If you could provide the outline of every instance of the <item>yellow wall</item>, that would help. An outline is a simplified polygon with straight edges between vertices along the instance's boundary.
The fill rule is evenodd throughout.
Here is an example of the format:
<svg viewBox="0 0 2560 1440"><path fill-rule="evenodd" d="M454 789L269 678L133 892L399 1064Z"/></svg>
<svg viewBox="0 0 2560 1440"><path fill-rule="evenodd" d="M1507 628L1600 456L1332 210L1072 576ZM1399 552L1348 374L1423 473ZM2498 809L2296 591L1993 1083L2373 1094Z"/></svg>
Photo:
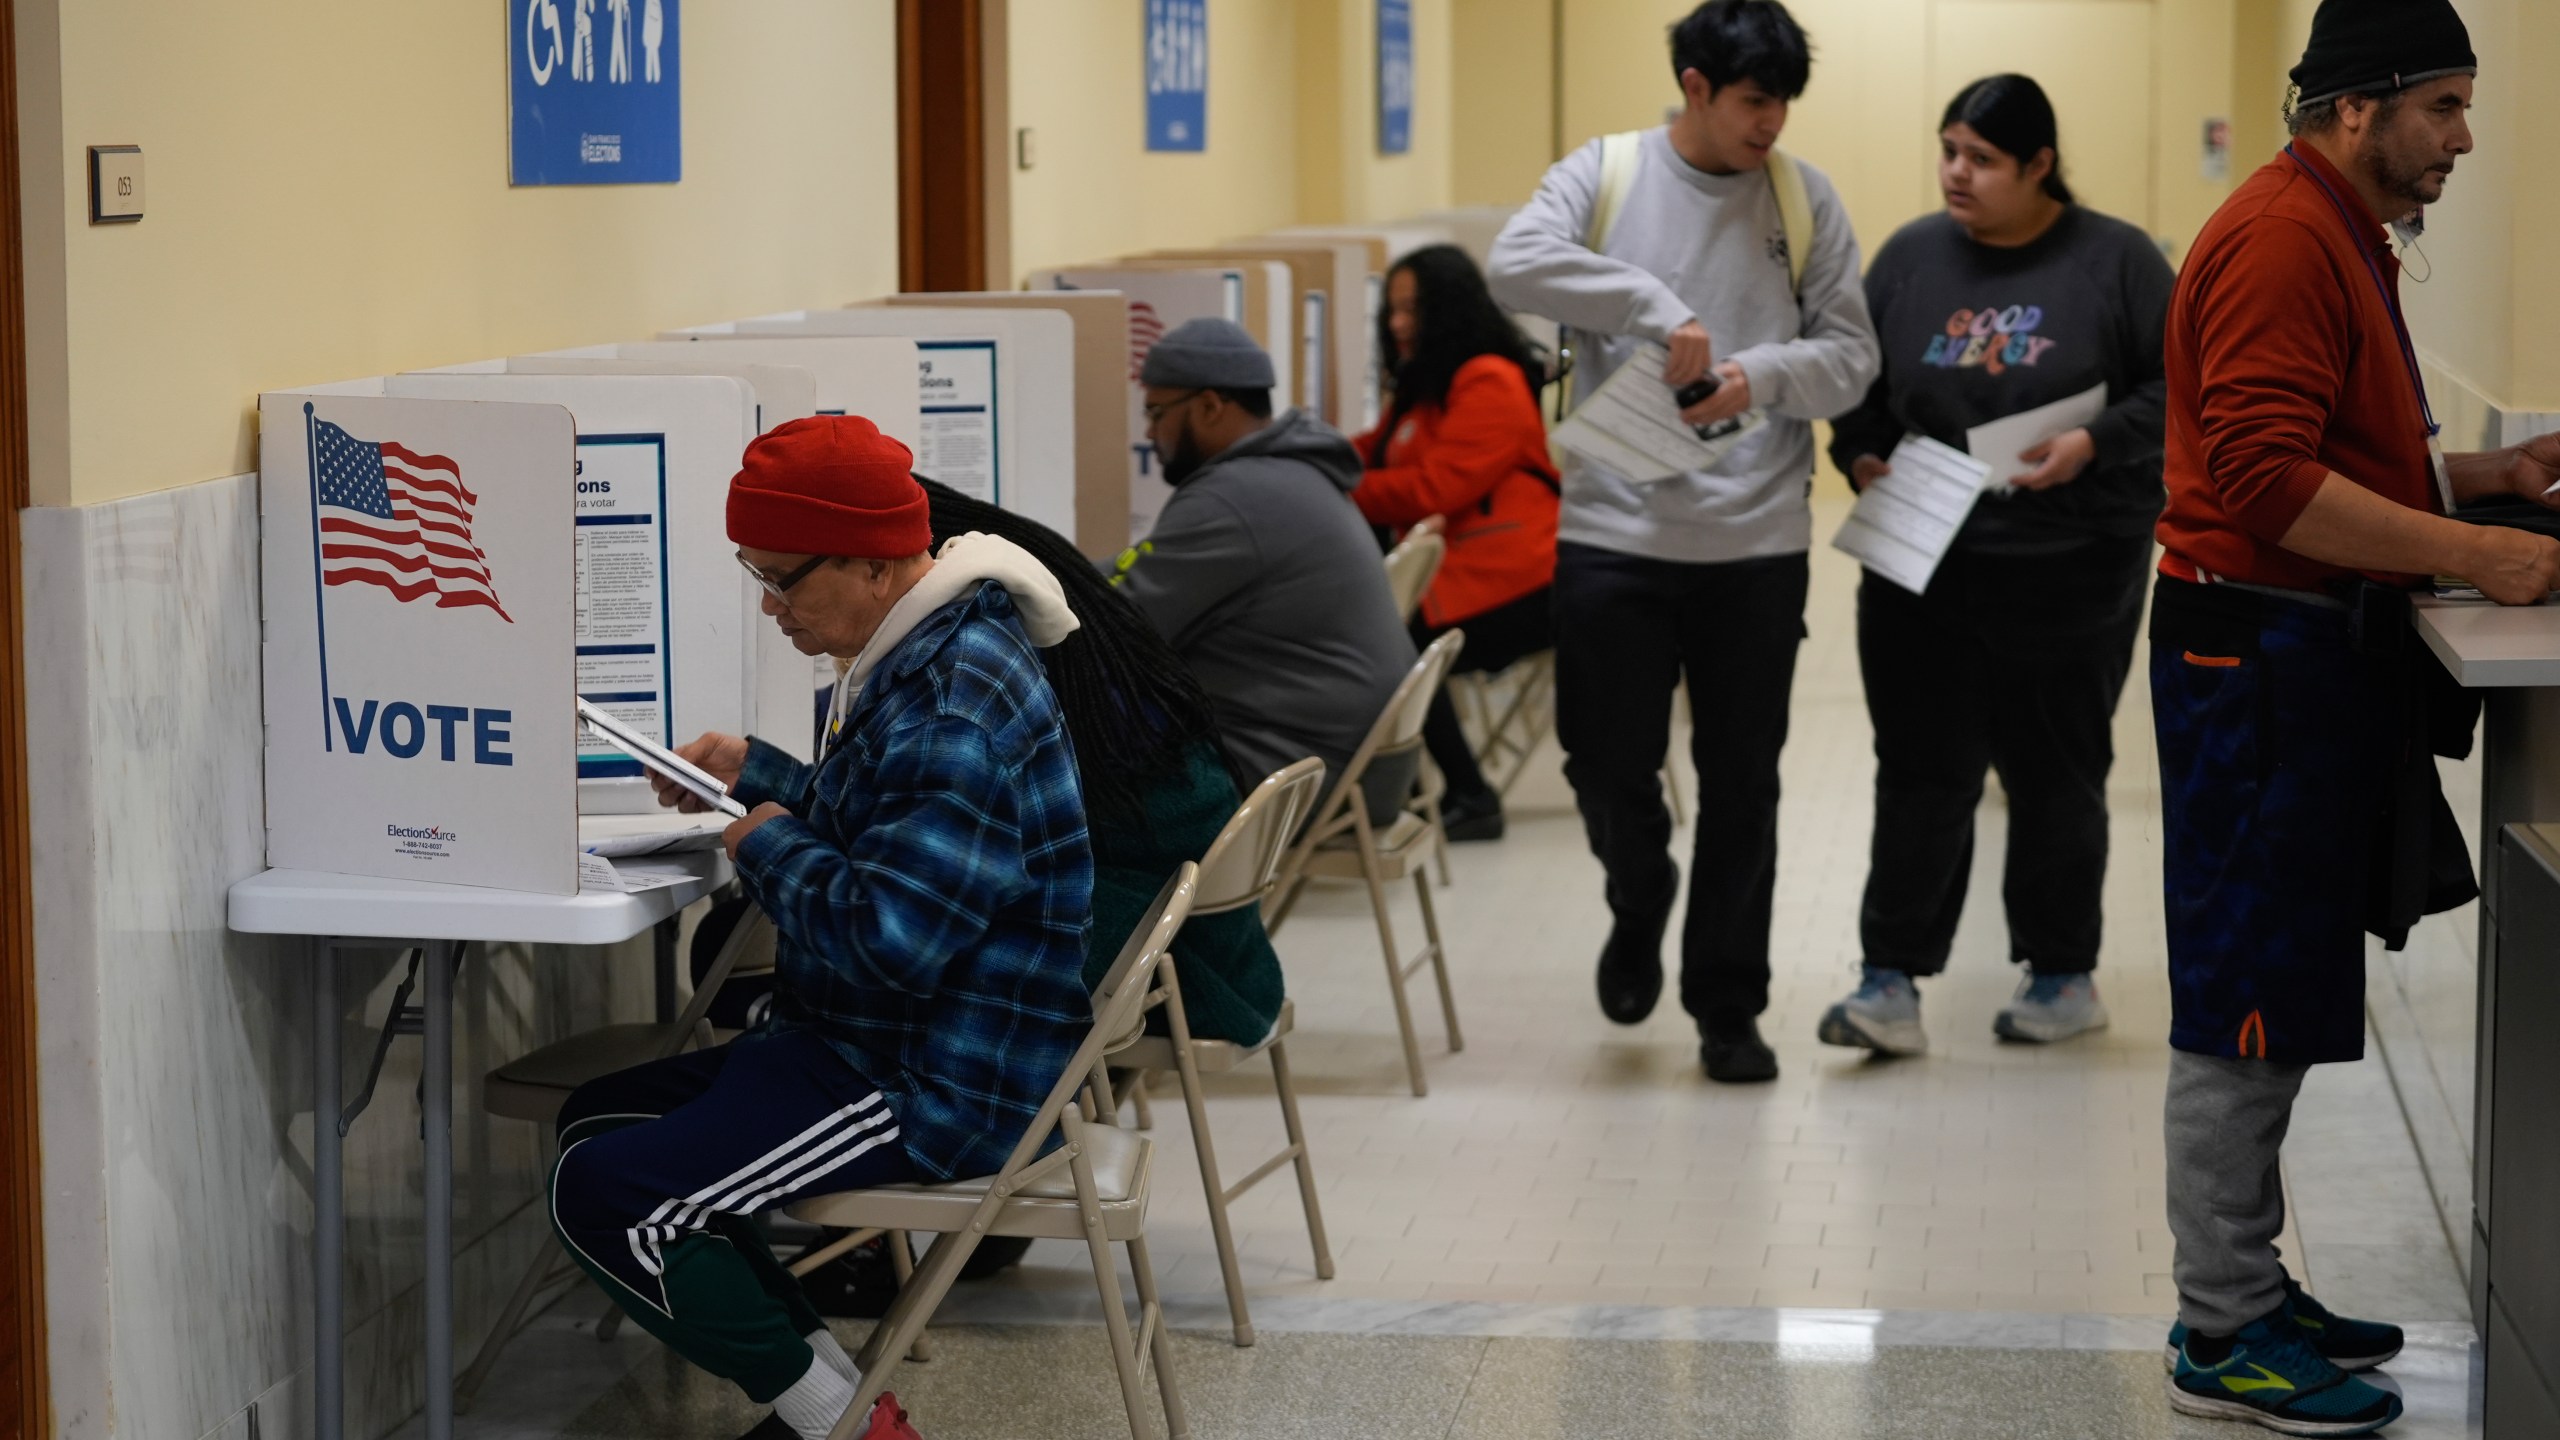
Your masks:
<svg viewBox="0 0 2560 1440"><path fill-rule="evenodd" d="M1453 0L1452 199L1459 206L1515 203L1533 190L1548 163L1555 124L1553 54L1554 0Z"/></svg>
<svg viewBox="0 0 2560 1440"><path fill-rule="evenodd" d="M1401 157L1375 151L1374 0L1222 0L1211 8L1208 140L1201 153L1150 153L1145 149L1142 56L1144 0L1019 0L1009 6L1010 124L1034 131L1035 168L1009 173L1013 273L1161 248L1193 247L1296 223L1364 223L1395 219L1451 204L1452 0L1415 0L1416 92L1412 149Z"/></svg>
<svg viewBox="0 0 2560 1440"><path fill-rule="evenodd" d="M895 51L891 0L776 0L686 6L683 64L686 178L678 185L517 190L507 186L504 9L488 3L312 3L308 0L18 0L36 498L43 504L88 503L240 472L255 466L253 398L263 389L653 333L668 326L852 298L894 288L896 273ZM93 227L86 222L85 146L126 141L145 148L148 216L137 225Z"/></svg>

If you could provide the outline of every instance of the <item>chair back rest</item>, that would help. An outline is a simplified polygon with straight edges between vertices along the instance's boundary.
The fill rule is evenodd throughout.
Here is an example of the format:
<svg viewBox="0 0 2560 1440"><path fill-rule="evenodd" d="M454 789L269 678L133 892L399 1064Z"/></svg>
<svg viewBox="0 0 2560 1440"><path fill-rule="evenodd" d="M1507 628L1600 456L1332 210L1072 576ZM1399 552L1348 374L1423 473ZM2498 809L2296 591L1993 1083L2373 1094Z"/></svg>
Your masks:
<svg viewBox="0 0 2560 1440"><path fill-rule="evenodd" d="M1198 878L1198 865L1186 861L1164 886L1093 993L1095 1021L998 1174L1007 1177L1036 1158L1049 1135L1059 1127L1061 1115L1106 1052L1134 1039L1143 1026L1144 1007L1156 972L1174 936L1190 913Z"/></svg>
<svg viewBox="0 0 2560 1440"><path fill-rule="evenodd" d="M1266 777L1243 802L1199 861L1200 879L1191 914L1200 915L1221 913L1260 903L1274 883L1280 863L1323 786L1323 761L1309 756Z"/></svg>
<svg viewBox="0 0 2560 1440"><path fill-rule="evenodd" d="M1452 628L1427 646L1388 700L1379 717L1347 765L1321 811L1301 833L1296 849L1300 862L1320 844L1354 825L1353 808L1366 806L1361 786L1366 771L1377 756L1403 753L1419 746L1431 699L1437 694L1463 647L1464 631Z"/></svg>
<svg viewBox="0 0 2560 1440"><path fill-rule="evenodd" d="M1410 534L1386 554L1384 563L1399 618L1409 620L1430 586L1446 555L1447 543L1443 535L1436 532L1419 532Z"/></svg>

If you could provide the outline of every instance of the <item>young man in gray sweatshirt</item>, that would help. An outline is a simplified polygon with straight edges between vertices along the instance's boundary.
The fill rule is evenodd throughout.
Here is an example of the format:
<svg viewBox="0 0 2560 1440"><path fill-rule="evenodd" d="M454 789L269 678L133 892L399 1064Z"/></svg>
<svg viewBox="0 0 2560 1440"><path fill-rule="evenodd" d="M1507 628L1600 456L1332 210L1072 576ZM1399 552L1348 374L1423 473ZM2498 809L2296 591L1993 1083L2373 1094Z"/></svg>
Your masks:
<svg viewBox="0 0 2560 1440"><path fill-rule="evenodd" d="M1556 586L1558 732L1591 847L1604 867L1614 923L1596 977L1603 1011L1623 1025L1648 1017L1662 989L1661 945L1679 888L1660 780L1674 686L1688 678L1699 795L1690 900L1682 937L1681 1003L1700 1026L1705 1072L1728 1083L1774 1079L1777 1061L1755 1030L1766 1001L1781 751L1807 587L1814 421L1852 409L1879 371L1879 354L1862 293L1856 240L1831 182L1798 161L1811 209L1811 247L1796 283L1768 157L1811 68L1807 37L1779 0L1709 0L1672 29L1670 52L1686 105L1670 125L1641 134L1638 163L1605 236L1590 235L1603 181L1602 143L1595 140L1555 165L1493 247L1490 278L1497 300L1577 331L1577 392L1587 395L1646 341L1664 343L1674 388L1712 373L1720 385L1685 416L1700 425L1761 409L1768 419L1710 470L1640 484L1580 461L1566 467Z"/></svg>

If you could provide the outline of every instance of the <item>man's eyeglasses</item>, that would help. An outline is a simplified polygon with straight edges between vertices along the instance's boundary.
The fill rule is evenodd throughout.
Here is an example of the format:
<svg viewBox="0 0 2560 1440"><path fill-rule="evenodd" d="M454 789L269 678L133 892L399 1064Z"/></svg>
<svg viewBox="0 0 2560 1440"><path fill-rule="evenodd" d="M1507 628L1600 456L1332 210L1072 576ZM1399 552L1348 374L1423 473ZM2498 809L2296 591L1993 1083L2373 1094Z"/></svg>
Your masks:
<svg viewBox="0 0 2560 1440"><path fill-rule="evenodd" d="M1193 389L1178 397L1160 403L1142 406L1146 423L1151 428L1158 424L1165 414L1205 393L1202 389Z"/></svg>
<svg viewBox="0 0 2560 1440"><path fill-rule="evenodd" d="M814 556L778 580L739 555L737 559L742 568L751 575L768 595L786 606L790 604L787 592L834 556Z"/></svg>

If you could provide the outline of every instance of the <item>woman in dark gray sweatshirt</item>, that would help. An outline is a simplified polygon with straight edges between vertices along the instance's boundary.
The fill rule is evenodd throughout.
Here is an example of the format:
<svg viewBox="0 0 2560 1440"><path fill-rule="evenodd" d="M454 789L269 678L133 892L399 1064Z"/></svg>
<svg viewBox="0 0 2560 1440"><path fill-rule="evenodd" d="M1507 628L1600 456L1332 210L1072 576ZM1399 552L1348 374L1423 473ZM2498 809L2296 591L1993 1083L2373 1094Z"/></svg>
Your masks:
<svg viewBox="0 0 2560 1440"><path fill-rule="evenodd" d="M1974 82L1952 101L1942 121L1940 178L1948 209L1908 224L1879 252L1864 282L1884 367L1862 405L1836 420L1831 457L1860 486L1881 474L1903 437L1919 433L1963 450L1969 428L2105 387L2105 407L2094 420L2030 449L2014 489L1985 494L1923 595L1868 572L1859 595L1859 648L1878 761L1871 867L1861 912L1862 985L1822 1017L1823 1041L1911 1055L1927 1047L1912 979L1943 970L1964 900L1984 772L1996 766L2011 805L2004 888L2012 958L2031 969L1994 1028L2008 1038L2049 1043L2106 1024L2093 982L2108 839L2104 786L2112 761L2111 720L2131 659L2155 521L2163 503L2163 329L2175 275L2141 229L2077 205L2062 178L2053 107L2032 78L2005 74Z"/></svg>

